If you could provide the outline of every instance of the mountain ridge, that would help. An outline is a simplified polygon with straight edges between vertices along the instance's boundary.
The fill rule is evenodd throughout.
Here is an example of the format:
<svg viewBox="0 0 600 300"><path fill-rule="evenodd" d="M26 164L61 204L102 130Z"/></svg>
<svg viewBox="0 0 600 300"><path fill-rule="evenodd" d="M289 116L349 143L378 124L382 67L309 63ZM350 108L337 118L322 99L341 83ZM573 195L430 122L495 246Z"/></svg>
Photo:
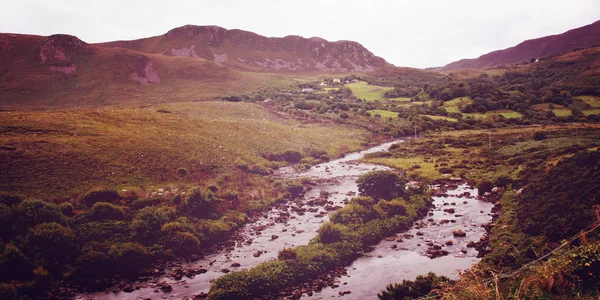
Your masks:
<svg viewBox="0 0 600 300"><path fill-rule="evenodd" d="M528 62L533 59L537 59L564 54L579 48L586 48L600 44L600 20L578 28L572 29L560 34L551 35L524 41L512 47L500 50L493 51L475 58L469 59L462 59L448 64L442 67L432 69L436 71L447 72L462 69L481 69L513 64L524 62Z"/></svg>

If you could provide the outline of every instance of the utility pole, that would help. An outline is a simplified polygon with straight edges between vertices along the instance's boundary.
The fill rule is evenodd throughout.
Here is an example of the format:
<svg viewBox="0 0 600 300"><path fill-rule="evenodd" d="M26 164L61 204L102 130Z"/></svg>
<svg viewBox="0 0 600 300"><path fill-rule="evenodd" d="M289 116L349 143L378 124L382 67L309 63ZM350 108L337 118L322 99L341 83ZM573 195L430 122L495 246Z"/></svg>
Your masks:
<svg viewBox="0 0 600 300"><path fill-rule="evenodd" d="M417 129L416 125L414 125L415 135L415 139L417 139Z"/></svg>

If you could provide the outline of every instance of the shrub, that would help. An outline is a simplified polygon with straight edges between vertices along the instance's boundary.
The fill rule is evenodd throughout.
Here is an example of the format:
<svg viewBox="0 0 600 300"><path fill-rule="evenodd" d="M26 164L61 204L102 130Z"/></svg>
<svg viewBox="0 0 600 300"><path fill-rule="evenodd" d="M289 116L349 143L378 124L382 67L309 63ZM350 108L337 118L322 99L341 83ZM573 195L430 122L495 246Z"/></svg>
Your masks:
<svg viewBox="0 0 600 300"><path fill-rule="evenodd" d="M535 141L539 141L547 139L547 137L545 133L543 132L537 131L535 132L534 132L532 137Z"/></svg>
<svg viewBox="0 0 600 300"><path fill-rule="evenodd" d="M406 181L395 173L391 171L372 171L361 176L357 181L360 195L372 197L376 199L383 199L390 200L394 198L405 196L405 187Z"/></svg>
<svg viewBox="0 0 600 300"><path fill-rule="evenodd" d="M0 204L4 204L10 206L16 205L20 204L23 200L23 197L19 195L10 194L2 192L0 192Z"/></svg>
<svg viewBox="0 0 600 300"><path fill-rule="evenodd" d="M72 217L74 214L74 207L71 203L67 202L66 202L59 204L59 206L58 206L62 214L63 214L68 217Z"/></svg>
<svg viewBox="0 0 600 300"><path fill-rule="evenodd" d="M278 259L281 260L295 260L297 257L296 250L292 248L284 248L283 250L279 251L278 255Z"/></svg>
<svg viewBox="0 0 600 300"><path fill-rule="evenodd" d="M326 244L337 242L341 240L342 236L342 230L340 226L332 223L330 222L326 222L319 228L318 233L319 240L323 243Z"/></svg>
<svg viewBox="0 0 600 300"><path fill-rule="evenodd" d="M16 210L4 204L0 204L0 238L7 238L12 237L13 233L13 227L15 223L17 215L16 214Z"/></svg>
<svg viewBox="0 0 600 300"><path fill-rule="evenodd" d="M443 167L439 169L439 172L443 174L451 174L453 171L453 169L448 167Z"/></svg>
<svg viewBox="0 0 600 300"><path fill-rule="evenodd" d="M491 192L494 187L494 184L488 180L482 180L477 184L478 194L481 195L485 194L487 192Z"/></svg>
<svg viewBox="0 0 600 300"><path fill-rule="evenodd" d="M399 284L389 284L384 291L382 291L378 294L378 298L383 300L406 299L414 299L422 297L436 297L437 293L431 293L432 291L437 290L454 282L445 276L438 276L431 272L430 272L425 276L420 274L414 281L404 280Z"/></svg>
<svg viewBox="0 0 600 300"><path fill-rule="evenodd" d="M107 253L93 249L89 249L84 251L77 259L76 263L78 270L75 272L78 276L86 278L102 278L111 275L114 271L113 261Z"/></svg>
<svg viewBox="0 0 600 300"><path fill-rule="evenodd" d="M391 201L382 200L377 203L374 208L382 218L386 218L391 217L398 215L406 215L406 202L402 199L395 199Z"/></svg>
<svg viewBox="0 0 600 300"><path fill-rule="evenodd" d="M118 198L119 196L117 192L118 191L107 189L95 189L90 191L84 196L83 200L85 204L89 207L91 207L94 203L99 202L106 202L111 203L115 202Z"/></svg>
<svg viewBox="0 0 600 300"><path fill-rule="evenodd" d="M73 231L68 227L63 226L57 223L42 223L30 229L26 237L27 250L32 256L37 258L41 261L43 265L48 265L52 270L63 269L65 263L71 260L73 255L76 251L75 244L75 237Z"/></svg>
<svg viewBox="0 0 600 300"><path fill-rule="evenodd" d="M125 220L125 214L123 208L110 203L102 202L96 202L92 207L86 214L87 218L90 220L98 221L105 220Z"/></svg>
<svg viewBox="0 0 600 300"><path fill-rule="evenodd" d="M108 255L111 259L115 268L118 272L127 276L134 275L147 265L149 262L149 254L145 247L137 243L120 243L112 245L109 249Z"/></svg>
<svg viewBox="0 0 600 300"><path fill-rule="evenodd" d="M138 211L134 219L131 224L131 228L135 233L137 240L148 245L154 244L158 238L156 233L160 231L163 225L175 219L175 209L168 207L147 207Z"/></svg>
<svg viewBox="0 0 600 300"><path fill-rule="evenodd" d="M343 208L331 214L330 219L333 223L337 224L352 225L360 225L365 223L375 218L377 213L373 210L372 205L362 205L356 202L351 202Z"/></svg>
<svg viewBox="0 0 600 300"><path fill-rule="evenodd" d="M217 209L221 201L220 200L215 193L209 190L202 191L199 187L195 187L189 195L184 204L182 208L185 212L192 216L199 218L218 218Z"/></svg>
<svg viewBox="0 0 600 300"><path fill-rule="evenodd" d="M176 232L168 236L165 245L168 248L172 249L173 253L178 256L188 256L194 254L198 252L200 248L200 241L196 236L189 232Z"/></svg>
<svg viewBox="0 0 600 300"><path fill-rule="evenodd" d="M291 181L286 183L286 190L289 192L291 197L294 198L300 195L303 191L303 185L300 183L295 181Z"/></svg>
<svg viewBox="0 0 600 300"><path fill-rule="evenodd" d="M279 155L282 158L280 159L290 163L294 164L300 162L301 158L302 160L302 155L299 151L293 150L287 150L285 151Z"/></svg>
<svg viewBox="0 0 600 300"><path fill-rule="evenodd" d="M189 173L187 169L185 168L178 168L176 172L178 176L184 177L188 175Z"/></svg>
<svg viewBox="0 0 600 300"><path fill-rule="evenodd" d="M0 257L0 281L6 281L16 279L24 279L30 277L32 267L29 261L25 255L14 244L10 243L4 247L4 251Z"/></svg>
<svg viewBox="0 0 600 300"><path fill-rule="evenodd" d="M20 224L19 228L22 230L26 230L26 229L42 223L50 223L55 222L61 224L66 224L67 220L60 210L57 205L37 200L26 200L20 204L17 211Z"/></svg>

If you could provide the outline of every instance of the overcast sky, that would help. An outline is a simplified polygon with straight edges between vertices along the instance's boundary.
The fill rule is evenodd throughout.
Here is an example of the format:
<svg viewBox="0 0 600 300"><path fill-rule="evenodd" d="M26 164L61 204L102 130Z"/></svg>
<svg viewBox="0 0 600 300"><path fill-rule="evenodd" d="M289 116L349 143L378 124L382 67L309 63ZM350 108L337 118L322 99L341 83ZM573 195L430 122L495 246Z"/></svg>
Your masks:
<svg viewBox="0 0 600 300"><path fill-rule="evenodd" d="M263 1L243 0L197 0L193 1L139 0L50 0L44 1L16 0L3 2L0 9L0 32L22 33L44 35L63 33L75 35L89 43L134 39L164 34L169 30L186 24L203 25L216 25L229 29L241 29L272 37L282 37L288 35L297 35L308 37L318 36L331 41L342 40L352 40L360 43L375 54L398 66L406 66L422 68L443 65L462 58L473 58L492 51L513 46L524 40L555 34L592 23L600 19L600 0L506 0L500 1L478 0L384 0L359 1L311 0L267 0Z"/></svg>

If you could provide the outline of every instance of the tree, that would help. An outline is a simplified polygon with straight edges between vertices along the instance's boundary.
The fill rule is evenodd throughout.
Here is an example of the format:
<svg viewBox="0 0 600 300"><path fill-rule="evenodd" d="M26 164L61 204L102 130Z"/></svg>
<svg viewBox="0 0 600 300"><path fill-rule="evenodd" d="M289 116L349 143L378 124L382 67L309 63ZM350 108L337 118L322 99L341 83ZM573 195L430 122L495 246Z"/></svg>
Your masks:
<svg viewBox="0 0 600 300"><path fill-rule="evenodd" d="M372 171L361 176L357 181L359 191L361 196L365 196L372 197L376 199L383 199L390 200L396 198L405 196L405 187L406 181L395 173L391 171Z"/></svg>

